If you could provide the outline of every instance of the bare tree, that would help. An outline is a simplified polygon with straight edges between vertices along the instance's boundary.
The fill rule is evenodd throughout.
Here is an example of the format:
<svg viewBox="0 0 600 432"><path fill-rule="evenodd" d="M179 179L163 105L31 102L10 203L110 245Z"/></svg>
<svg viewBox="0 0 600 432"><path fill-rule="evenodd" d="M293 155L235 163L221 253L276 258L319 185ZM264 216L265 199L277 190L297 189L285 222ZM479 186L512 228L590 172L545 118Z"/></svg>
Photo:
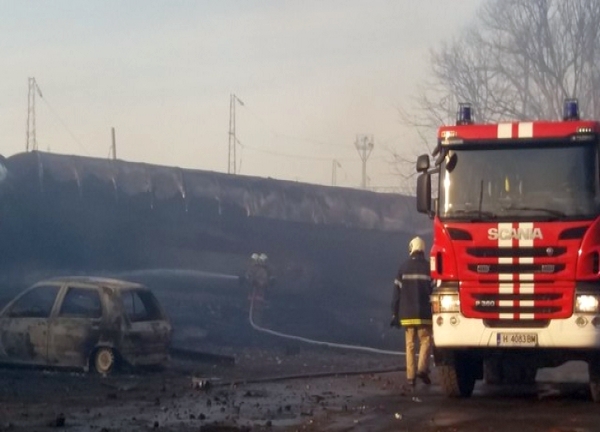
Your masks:
<svg viewBox="0 0 600 432"><path fill-rule="evenodd" d="M578 97L583 116L593 118L600 116L600 0L488 0L481 8L473 25L465 30L456 39L431 51L431 76L420 88L416 100L419 116L407 120L414 126L430 129L453 121L457 103L461 101L473 103L477 122L495 122L503 120L558 119L561 115L564 98Z"/></svg>

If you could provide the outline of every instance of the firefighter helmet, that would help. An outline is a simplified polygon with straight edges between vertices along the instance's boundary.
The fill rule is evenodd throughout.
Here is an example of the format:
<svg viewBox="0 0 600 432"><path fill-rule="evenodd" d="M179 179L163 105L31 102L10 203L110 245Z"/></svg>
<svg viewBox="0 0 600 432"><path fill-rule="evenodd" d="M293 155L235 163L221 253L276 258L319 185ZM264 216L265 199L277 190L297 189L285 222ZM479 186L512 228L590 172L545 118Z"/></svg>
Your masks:
<svg viewBox="0 0 600 432"><path fill-rule="evenodd" d="M259 254L255 253L254 252L251 256L251 258L253 261L257 261L259 258Z"/></svg>
<svg viewBox="0 0 600 432"><path fill-rule="evenodd" d="M425 249L425 243L421 238L417 236L412 239L409 244L409 254L413 254L419 252L423 253Z"/></svg>

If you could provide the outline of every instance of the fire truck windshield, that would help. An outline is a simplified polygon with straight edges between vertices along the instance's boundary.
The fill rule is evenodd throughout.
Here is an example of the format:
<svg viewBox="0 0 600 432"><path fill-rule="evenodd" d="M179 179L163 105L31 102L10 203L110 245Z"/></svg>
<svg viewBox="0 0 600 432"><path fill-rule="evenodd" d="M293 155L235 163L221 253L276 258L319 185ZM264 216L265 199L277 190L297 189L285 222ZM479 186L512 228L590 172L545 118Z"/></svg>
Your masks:
<svg viewBox="0 0 600 432"><path fill-rule="evenodd" d="M505 144L492 147L470 146L450 149L442 162L439 179L439 215L441 219L474 220L528 220L589 219L600 213L600 195L598 185L598 159L595 143L578 144L570 142L563 145L543 146L521 146Z"/></svg>

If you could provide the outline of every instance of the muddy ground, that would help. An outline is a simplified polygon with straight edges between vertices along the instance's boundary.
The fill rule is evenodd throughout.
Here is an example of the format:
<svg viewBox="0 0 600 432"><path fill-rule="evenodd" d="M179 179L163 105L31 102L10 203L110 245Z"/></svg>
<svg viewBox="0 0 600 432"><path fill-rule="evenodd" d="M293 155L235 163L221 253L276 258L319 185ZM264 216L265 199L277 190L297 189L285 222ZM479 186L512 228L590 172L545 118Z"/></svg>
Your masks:
<svg viewBox="0 0 600 432"><path fill-rule="evenodd" d="M403 363L400 357L351 352L316 347L295 349L249 349L232 353L236 361L235 365L229 365L174 359L167 370L126 373L104 378L72 371L0 369L0 431L185 431L364 431L414 431L439 432L512 431L579 432L600 430L600 408L590 400L586 383L585 364L573 363L560 368L539 371L537 385L509 388L478 385L472 399L447 400L441 393L434 373L434 384L429 387L420 385L413 391L406 389L403 371L382 373L365 371L392 369ZM345 371L364 371L351 374Z"/></svg>
<svg viewBox="0 0 600 432"><path fill-rule="evenodd" d="M397 368L401 361L399 357L349 352L316 347L309 350L286 347L282 349L269 350L248 348L234 353L221 350L220 355L230 355L235 358L235 365L183 359L176 356L165 371L139 371L104 377L84 374L78 371L40 370L8 368L0 369L0 431L46 431L61 428L72 431L141 431L284 430L319 421L329 410L351 412L358 395L362 393L367 397L367 383L373 381L383 385L381 394L385 394L384 387L393 385L377 375L365 373L342 378L344 371L365 371ZM302 377L311 374L325 375L318 379Z"/></svg>

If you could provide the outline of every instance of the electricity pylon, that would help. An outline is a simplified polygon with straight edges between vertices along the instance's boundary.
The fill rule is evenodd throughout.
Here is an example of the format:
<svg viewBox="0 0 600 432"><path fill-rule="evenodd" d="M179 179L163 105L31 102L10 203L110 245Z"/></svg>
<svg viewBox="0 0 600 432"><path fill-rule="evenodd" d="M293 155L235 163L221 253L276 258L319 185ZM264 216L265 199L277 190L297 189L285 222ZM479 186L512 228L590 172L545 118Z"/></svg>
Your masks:
<svg viewBox="0 0 600 432"><path fill-rule="evenodd" d="M374 139L372 135L357 135L355 143L355 146L358 152L362 162L362 178L361 187L366 190L367 187L367 176L366 169L367 161L374 147Z"/></svg>
<svg viewBox="0 0 600 432"><path fill-rule="evenodd" d="M236 149L239 142L236 135L236 114L235 116L236 100L242 107L245 104L234 94L230 94L230 108L229 131L229 140L228 163L228 174L237 174L237 154Z"/></svg>
<svg viewBox="0 0 600 432"><path fill-rule="evenodd" d="M41 97L43 97L40 89L34 77L28 77L28 109L27 118L26 141L26 152L38 150L36 135L36 124L35 101L36 92Z"/></svg>

